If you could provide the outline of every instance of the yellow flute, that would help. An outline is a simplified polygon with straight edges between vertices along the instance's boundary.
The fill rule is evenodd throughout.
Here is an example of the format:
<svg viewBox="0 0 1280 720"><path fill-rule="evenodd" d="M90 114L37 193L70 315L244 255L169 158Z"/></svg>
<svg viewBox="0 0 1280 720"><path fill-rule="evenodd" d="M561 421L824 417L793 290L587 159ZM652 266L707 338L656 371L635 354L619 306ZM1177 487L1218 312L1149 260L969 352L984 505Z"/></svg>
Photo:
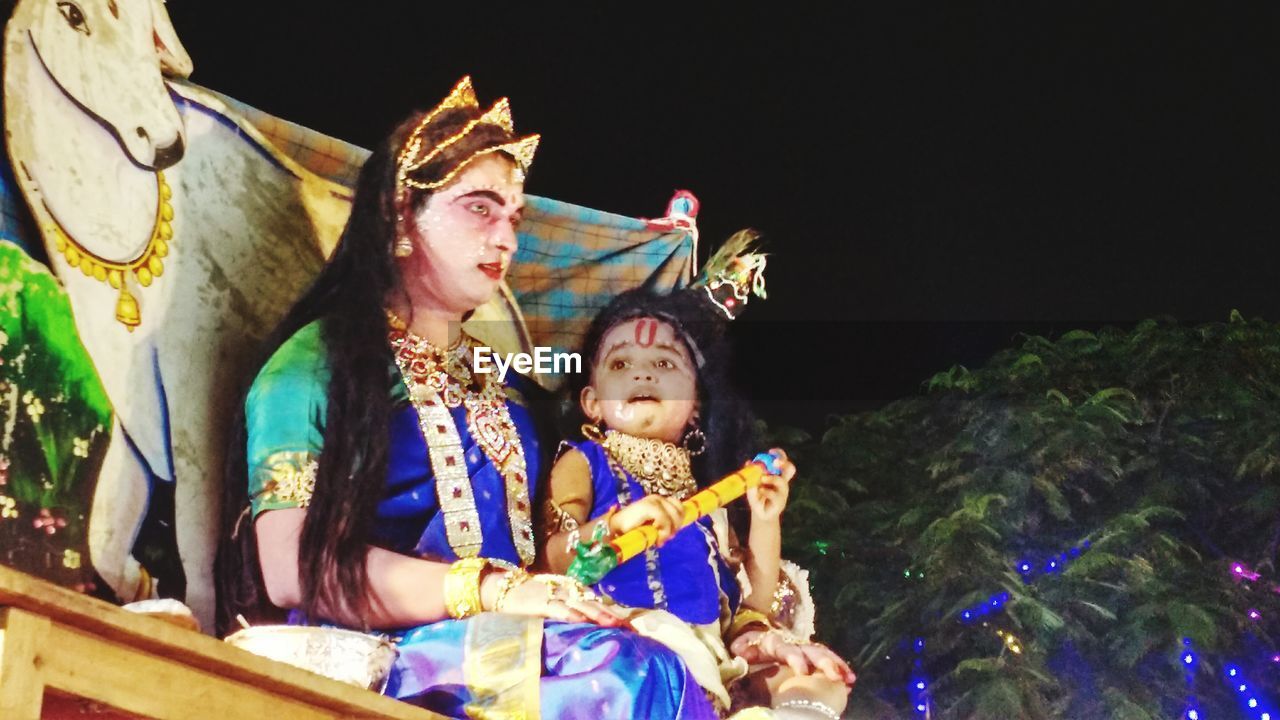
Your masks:
<svg viewBox="0 0 1280 720"><path fill-rule="evenodd" d="M657 529L652 525L643 525L627 532L605 543L596 540L590 543L580 542L566 574L588 585L595 584L617 566L657 545ZM688 526L745 494L748 489L758 486L766 474L780 474L779 457L772 453L761 453L738 470L699 492L682 503L683 515L677 530Z"/></svg>

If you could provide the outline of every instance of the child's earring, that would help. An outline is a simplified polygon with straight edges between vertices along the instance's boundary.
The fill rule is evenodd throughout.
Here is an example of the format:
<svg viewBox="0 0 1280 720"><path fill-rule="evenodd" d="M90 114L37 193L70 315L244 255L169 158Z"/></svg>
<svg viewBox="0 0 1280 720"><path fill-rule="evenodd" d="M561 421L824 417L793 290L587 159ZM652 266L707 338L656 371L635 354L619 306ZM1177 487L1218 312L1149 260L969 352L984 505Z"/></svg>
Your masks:
<svg viewBox="0 0 1280 720"><path fill-rule="evenodd" d="M696 419L691 422L691 426L684 436L682 443L683 448L688 452L691 457L695 457L702 454L706 451L706 438Z"/></svg>
<svg viewBox="0 0 1280 720"><path fill-rule="evenodd" d="M604 441L606 437L605 432L599 420L593 419L589 422L582 424L580 431L584 438L588 440L594 441L599 443Z"/></svg>

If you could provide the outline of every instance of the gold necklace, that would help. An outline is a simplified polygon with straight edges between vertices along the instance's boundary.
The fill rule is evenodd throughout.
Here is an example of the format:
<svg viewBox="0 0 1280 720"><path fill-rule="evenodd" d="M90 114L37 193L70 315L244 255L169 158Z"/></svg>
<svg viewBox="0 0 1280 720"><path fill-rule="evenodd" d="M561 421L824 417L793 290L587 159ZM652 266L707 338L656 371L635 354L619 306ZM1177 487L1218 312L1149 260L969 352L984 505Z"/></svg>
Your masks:
<svg viewBox="0 0 1280 720"><path fill-rule="evenodd" d="M54 220L48 228L54 234L56 247L73 269L78 267L83 274L121 291L116 307L116 318L131 332L141 323L140 310L136 299L127 288L127 275L132 272L141 287L146 287L165 270L162 258L167 256L173 233L171 224L174 214L170 201L172 192L164 177L163 172L157 171L158 203L155 220L148 243L139 256L132 260L121 262L112 261L95 254L73 238ZM53 218L46 204L46 212Z"/></svg>
<svg viewBox="0 0 1280 720"><path fill-rule="evenodd" d="M446 352L410 331L401 319L388 311L389 339L397 366L419 419L419 427L426 442L448 541L459 558L478 556L483 540L480 519L459 432L448 408L465 406L468 431L503 478L512 542L524 566L532 563L535 556L527 467L520 438L507 406L505 389L493 373L474 375L468 362L477 343L465 332Z"/></svg>
<svg viewBox="0 0 1280 720"><path fill-rule="evenodd" d="M618 463L624 469L638 481L648 494L659 494L679 500L687 499L698 490L692 475L690 453L682 447L658 439L642 438L608 429L601 444Z"/></svg>

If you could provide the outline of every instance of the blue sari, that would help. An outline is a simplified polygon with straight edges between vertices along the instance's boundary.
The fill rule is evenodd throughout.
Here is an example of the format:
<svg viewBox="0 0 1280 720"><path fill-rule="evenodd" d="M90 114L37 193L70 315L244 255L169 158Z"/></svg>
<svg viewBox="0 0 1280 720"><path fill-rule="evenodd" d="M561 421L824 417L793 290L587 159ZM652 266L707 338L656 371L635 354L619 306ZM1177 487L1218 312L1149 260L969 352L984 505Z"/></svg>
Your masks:
<svg viewBox="0 0 1280 720"><path fill-rule="evenodd" d="M514 615L485 613L465 620L447 620L390 631L401 650L385 693L450 717L521 718L716 718L716 710L675 653L660 644L625 630ZM257 377L246 400L250 493L254 514L279 508L306 507L314 488L315 466L322 448L329 370L319 322L304 327L277 350ZM394 404L386 491L378 507L374 543L396 552L448 562L458 559L449 542L419 417L394 366L388 374ZM468 430L464 407L450 409L459 435L482 533L479 555L518 564L522 562L511 532L516 516L508 504L507 482ZM509 389L506 404L524 451L531 498L539 475L539 451L532 418L514 389Z"/></svg>

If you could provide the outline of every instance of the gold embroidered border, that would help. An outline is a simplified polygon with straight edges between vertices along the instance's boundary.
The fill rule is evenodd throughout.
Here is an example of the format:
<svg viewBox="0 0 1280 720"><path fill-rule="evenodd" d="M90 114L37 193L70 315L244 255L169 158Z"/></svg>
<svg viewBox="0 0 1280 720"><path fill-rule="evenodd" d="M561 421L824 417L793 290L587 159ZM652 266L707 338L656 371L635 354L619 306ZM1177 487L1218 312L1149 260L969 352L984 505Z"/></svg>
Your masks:
<svg viewBox="0 0 1280 720"><path fill-rule="evenodd" d="M463 669L465 684L474 697L465 708L468 717L483 720L535 720L540 717L540 686L543 622L541 618L497 613L484 613L467 620Z"/></svg>
<svg viewBox="0 0 1280 720"><path fill-rule="evenodd" d="M270 455L260 464L255 472L256 484L259 488L254 497L254 506L286 504L294 504L298 507L307 508L314 492L318 463L314 455L307 451L282 451Z"/></svg>

